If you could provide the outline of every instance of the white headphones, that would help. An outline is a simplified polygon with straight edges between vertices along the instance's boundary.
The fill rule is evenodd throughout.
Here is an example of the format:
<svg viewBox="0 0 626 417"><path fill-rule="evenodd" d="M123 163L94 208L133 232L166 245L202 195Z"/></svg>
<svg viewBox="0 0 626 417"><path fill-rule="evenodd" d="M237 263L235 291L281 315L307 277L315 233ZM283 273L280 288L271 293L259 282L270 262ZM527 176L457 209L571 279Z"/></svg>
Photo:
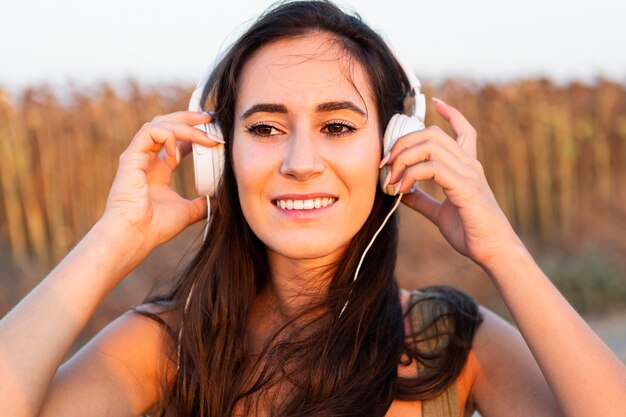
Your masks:
<svg viewBox="0 0 626 417"><path fill-rule="evenodd" d="M426 102L425 97L421 92L421 84L411 69L401 60L395 56L402 67L404 72L410 83L410 91L407 97L412 104L406 114L395 114L390 120L385 131L383 139L383 155L387 154L399 138L412 132L424 129L424 121L426 109ZM192 143L196 189L199 195L214 196L216 192L223 170L225 157L224 152L224 146L220 145L210 148L194 143ZM215 66L211 65L207 69L197 85L189 101L189 111L202 112L201 101L205 86ZM195 126L205 132L223 138L222 134L216 123ZM381 169L379 181L381 188L391 167L386 165ZM393 190L388 185L387 190L383 189L386 194L393 195Z"/></svg>
<svg viewBox="0 0 626 417"><path fill-rule="evenodd" d="M386 128L383 139L383 156L389 152L398 139L410 133L424 129L424 123L426 108L425 96L421 92L421 84L413 72L398 56L394 54L401 66L410 84L410 91L405 99L405 103L410 102L410 110L405 114L395 114L390 120ZM206 196L208 210L206 227L204 233L204 240L207 236L210 212L210 197L215 195L222 175L225 158L224 146L220 144L210 148L192 143L196 189L199 195ZM205 86L215 66L210 65L198 83L190 99L188 109L193 112L203 112L201 101ZM402 195L400 193L396 202L374 235L362 255L353 278L356 280L364 258L375 239L398 206ZM393 195L392 187L383 188L384 182L392 167L386 165L381 169L379 180L380 187L386 194ZM205 132L223 138L222 132L216 123L194 126ZM177 345L178 353L177 368L179 368L180 354L180 344L184 323L181 323ZM186 314L194 287L193 285L184 305L184 314ZM348 304L352 291L349 295L339 315L343 314ZM218 56L216 63L222 58Z"/></svg>

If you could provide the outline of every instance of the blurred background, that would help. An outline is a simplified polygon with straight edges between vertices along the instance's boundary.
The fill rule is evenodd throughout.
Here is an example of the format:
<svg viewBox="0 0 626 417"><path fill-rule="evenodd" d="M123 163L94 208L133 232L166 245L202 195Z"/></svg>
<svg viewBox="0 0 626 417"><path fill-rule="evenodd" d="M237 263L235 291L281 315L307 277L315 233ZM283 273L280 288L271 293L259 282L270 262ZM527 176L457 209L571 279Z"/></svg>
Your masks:
<svg viewBox="0 0 626 417"><path fill-rule="evenodd" d="M461 110L479 132L479 156L499 203L535 257L564 295L625 362L626 356L626 190L626 54L617 52L626 39L626 3L601 0L592 2L552 1L458 1L412 2L387 0L339 3L358 10L367 22L383 32L420 78L427 96L440 97ZM138 128L158 114L184 109L197 78L207 66L271 1L232 1L225 4L205 1L109 1L96 4L66 0L47 2L38 0L5 6L0 36L0 52L3 62L0 72L0 317L44 278L101 216L119 157ZM452 250L434 227L417 213L402 209L400 254L397 277L405 289L443 283L459 287L505 317L511 318L485 272ZM195 225L155 251L108 296L74 346L74 352L112 319L143 300L148 293L163 290L193 255L202 235L201 225ZM185 159L172 184L183 196L194 197L191 159ZM442 119L428 108L427 124L438 124L452 134ZM422 184L434 193L439 193L431 184Z"/></svg>

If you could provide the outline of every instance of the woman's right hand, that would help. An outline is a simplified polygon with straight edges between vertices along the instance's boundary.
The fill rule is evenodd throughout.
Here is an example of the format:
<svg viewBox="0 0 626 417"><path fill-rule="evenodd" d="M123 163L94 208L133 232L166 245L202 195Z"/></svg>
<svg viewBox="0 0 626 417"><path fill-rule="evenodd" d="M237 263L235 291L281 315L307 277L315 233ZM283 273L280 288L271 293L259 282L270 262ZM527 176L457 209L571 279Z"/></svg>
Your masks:
<svg viewBox="0 0 626 417"><path fill-rule="evenodd" d="M114 225L115 229L133 234L133 239L140 239L144 253L149 253L152 249L174 237L188 226L206 217L207 206L205 197L199 197L193 200L187 200L170 188L172 174L184 156L192 150L192 142L211 147L221 144L193 126L208 123L213 119L210 114L182 111L156 117L150 122L143 125L133 138L127 149L120 156L118 170L108 197L104 214L100 222L109 225Z"/></svg>

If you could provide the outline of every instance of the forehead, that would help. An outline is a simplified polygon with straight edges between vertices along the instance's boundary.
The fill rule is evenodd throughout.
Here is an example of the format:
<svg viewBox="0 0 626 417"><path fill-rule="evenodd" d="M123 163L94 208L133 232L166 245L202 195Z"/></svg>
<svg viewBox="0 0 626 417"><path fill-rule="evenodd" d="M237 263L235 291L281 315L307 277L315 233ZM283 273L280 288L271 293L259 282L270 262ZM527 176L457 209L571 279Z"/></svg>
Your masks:
<svg viewBox="0 0 626 417"><path fill-rule="evenodd" d="M323 34L311 34L305 36L276 41L256 51L244 65L241 72L238 96L238 111L253 101L288 103L292 100L302 103L308 101L314 102L332 100L349 100L359 104L365 103L368 111L372 112L374 103L369 79L362 65L333 37Z"/></svg>

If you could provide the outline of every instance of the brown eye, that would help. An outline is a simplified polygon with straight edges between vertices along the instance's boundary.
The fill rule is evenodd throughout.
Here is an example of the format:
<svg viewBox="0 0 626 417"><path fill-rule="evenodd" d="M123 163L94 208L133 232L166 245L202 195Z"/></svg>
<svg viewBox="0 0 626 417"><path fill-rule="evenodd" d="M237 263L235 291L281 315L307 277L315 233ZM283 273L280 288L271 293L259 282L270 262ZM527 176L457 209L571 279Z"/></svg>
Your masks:
<svg viewBox="0 0 626 417"><path fill-rule="evenodd" d="M253 125L247 127L248 132L254 136L263 137L268 137L276 135L282 133L281 131L272 126L267 124L260 123Z"/></svg>
<svg viewBox="0 0 626 417"><path fill-rule="evenodd" d="M334 125L330 125L327 127L328 133L335 134L343 133L346 128L345 126L337 124L332 124Z"/></svg>
<svg viewBox="0 0 626 417"><path fill-rule="evenodd" d="M261 135L270 135L272 132L272 128L268 126L257 126L255 129L256 132Z"/></svg>
<svg viewBox="0 0 626 417"><path fill-rule="evenodd" d="M339 137L355 132L356 128L351 125L347 123L342 121L343 122L332 122L325 124L322 130L326 134L332 137Z"/></svg>

